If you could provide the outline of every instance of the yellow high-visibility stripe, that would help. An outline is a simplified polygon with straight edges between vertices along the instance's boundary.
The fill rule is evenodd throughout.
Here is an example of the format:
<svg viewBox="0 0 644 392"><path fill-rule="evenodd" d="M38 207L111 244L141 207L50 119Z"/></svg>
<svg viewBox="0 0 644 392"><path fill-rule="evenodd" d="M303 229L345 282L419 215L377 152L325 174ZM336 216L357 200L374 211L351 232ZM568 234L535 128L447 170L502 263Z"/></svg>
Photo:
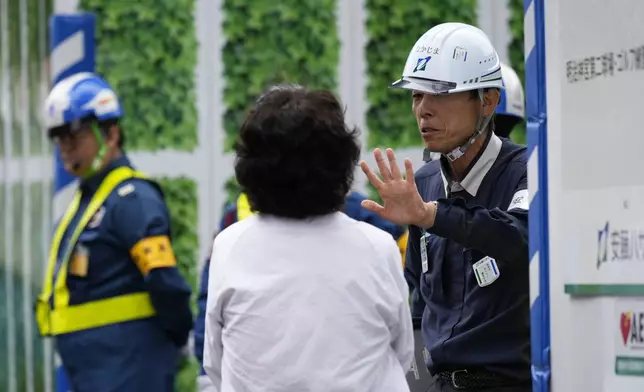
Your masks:
<svg viewBox="0 0 644 392"><path fill-rule="evenodd" d="M78 331L128 321L146 318L155 315L155 311L153 307L148 293L142 292L138 293L130 294L85 303L80 305L58 308L54 308L50 314L50 335L56 335Z"/></svg>
<svg viewBox="0 0 644 392"><path fill-rule="evenodd" d="M55 335L104 325L112 323L147 317L154 315L154 311L147 293L130 294L73 306L69 306L70 295L66 285L68 264L70 257L79 237L91 219L115 188L124 181L131 178L149 179L146 175L127 167L120 167L109 173L93 196L87 208L73 232L62 259L59 271L54 284L54 274L58 254L64 234L79 208L81 195L78 191L68 208L55 232L52 240L42 292L38 299L36 310L37 322L42 335ZM53 295L53 309L49 306Z"/></svg>

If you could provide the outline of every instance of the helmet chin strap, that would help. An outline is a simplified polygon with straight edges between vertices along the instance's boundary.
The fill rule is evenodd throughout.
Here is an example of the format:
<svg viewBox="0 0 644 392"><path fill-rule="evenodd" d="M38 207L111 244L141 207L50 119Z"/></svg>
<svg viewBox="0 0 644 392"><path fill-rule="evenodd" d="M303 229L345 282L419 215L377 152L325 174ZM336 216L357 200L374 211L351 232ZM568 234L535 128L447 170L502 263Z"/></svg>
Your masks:
<svg viewBox="0 0 644 392"><path fill-rule="evenodd" d="M450 152L442 155L444 155L451 163L462 157L465 153L475 142L479 136L483 133L490 121L493 115L487 116L479 116L479 117L473 135L464 143ZM483 99L483 90L479 88L478 92L479 98L482 106L484 102ZM479 109L479 114L481 110Z"/></svg>
<svg viewBox="0 0 644 392"><path fill-rule="evenodd" d="M440 159L441 154L439 153L432 152L426 148L423 151L423 160L426 164L427 163L433 160Z"/></svg>
<svg viewBox="0 0 644 392"><path fill-rule="evenodd" d="M96 174L101 169L107 151L107 147L102 135L97 125L96 124L92 124L91 128L97 140L99 148L96 156L87 172L81 178L88 178Z"/></svg>

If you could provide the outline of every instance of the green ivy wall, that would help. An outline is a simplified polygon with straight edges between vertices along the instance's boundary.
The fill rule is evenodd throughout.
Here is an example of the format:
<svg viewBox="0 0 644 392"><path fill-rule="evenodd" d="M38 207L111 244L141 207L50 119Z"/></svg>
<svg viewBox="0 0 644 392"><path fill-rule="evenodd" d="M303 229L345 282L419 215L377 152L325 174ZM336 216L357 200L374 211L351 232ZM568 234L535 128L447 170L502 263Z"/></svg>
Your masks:
<svg viewBox="0 0 644 392"><path fill-rule="evenodd" d="M183 177L175 178L163 177L157 179L163 190L166 198L171 219L171 231L174 242L173 247L178 263L179 267L188 281L194 284L197 280L197 266L195 262L198 256L197 251L199 245L196 230L196 226L198 210L197 189L197 184L191 179ZM193 285L193 291L197 288Z"/></svg>
<svg viewBox="0 0 644 392"><path fill-rule="evenodd" d="M224 24L223 28L226 41L223 53L225 80L224 100L226 107L224 122L226 134L226 151L230 150L248 108L267 87L275 83L285 82L305 84L309 87L337 90L337 72L340 49L336 23L336 0L284 0L276 2L264 0L225 0L224 5Z"/></svg>
<svg viewBox="0 0 644 392"><path fill-rule="evenodd" d="M195 72L197 64L197 40L194 13L197 0L144 0L121 2L106 0L80 0L80 9L97 13L97 71L109 81L121 97L126 115L123 121L127 151L134 154L138 151L182 150L191 152L198 145L197 110L195 87ZM163 177L157 178L163 188L170 213L174 248L181 271L192 286L193 293L197 293L197 261L199 245L197 230L198 203L197 183L192 179ZM198 367L194 358L186 358L181 365L176 388L177 392L194 392Z"/></svg>
<svg viewBox="0 0 644 392"><path fill-rule="evenodd" d="M197 144L197 115L195 91L195 75L197 42L194 17L195 0L140 0L134 1L80 0L80 8L97 14L97 71L106 77L121 97L126 115L123 124L126 133L128 150L193 150Z"/></svg>
<svg viewBox="0 0 644 392"><path fill-rule="evenodd" d="M278 2L259 0L225 0L223 30L226 42L223 53L225 89L224 98L226 109L224 116L224 127L226 135L224 150L230 151L248 109L263 91L269 86L276 83L298 83L314 88L337 90L340 46L336 21L336 0L285 0ZM233 177L226 181L227 202L235 201L240 188Z"/></svg>

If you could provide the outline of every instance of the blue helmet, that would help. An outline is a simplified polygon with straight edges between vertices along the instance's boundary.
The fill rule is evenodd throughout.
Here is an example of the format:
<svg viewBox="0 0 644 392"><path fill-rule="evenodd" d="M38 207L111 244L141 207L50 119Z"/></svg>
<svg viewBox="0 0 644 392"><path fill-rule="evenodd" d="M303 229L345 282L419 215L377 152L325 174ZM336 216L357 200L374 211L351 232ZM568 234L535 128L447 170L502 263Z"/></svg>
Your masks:
<svg viewBox="0 0 644 392"><path fill-rule="evenodd" d="M48 130L71 124L73 128L82 121L93 117L99 122L118 119L123 116L123 109L115 92L105 80L93 73L85 72L72 75L58 82L52 89L45 102L45 125Z"/></svg>
<svg viewBox="0 0 644 392"><path fill-rule="evenodd" d="M510 116L525 120L525 104L524 91L520 79L514 70L505 64L501 63L502 78L505 89L500 89L500 100L495 113L502 116Z"/></svg>

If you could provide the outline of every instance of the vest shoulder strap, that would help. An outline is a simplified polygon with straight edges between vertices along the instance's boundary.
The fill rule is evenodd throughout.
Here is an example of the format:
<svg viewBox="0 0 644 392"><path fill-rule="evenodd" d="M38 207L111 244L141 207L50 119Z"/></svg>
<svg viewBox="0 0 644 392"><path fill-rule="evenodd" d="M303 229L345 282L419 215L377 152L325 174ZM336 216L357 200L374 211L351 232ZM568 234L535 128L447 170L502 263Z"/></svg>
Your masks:
<svg viewBox="0 0 644 392"><path fill-rule="evenodd" d="M248 199L245 193L241 193L237 199L237 220L240 221L254 215L254 213L251 209Z"/></svg>

